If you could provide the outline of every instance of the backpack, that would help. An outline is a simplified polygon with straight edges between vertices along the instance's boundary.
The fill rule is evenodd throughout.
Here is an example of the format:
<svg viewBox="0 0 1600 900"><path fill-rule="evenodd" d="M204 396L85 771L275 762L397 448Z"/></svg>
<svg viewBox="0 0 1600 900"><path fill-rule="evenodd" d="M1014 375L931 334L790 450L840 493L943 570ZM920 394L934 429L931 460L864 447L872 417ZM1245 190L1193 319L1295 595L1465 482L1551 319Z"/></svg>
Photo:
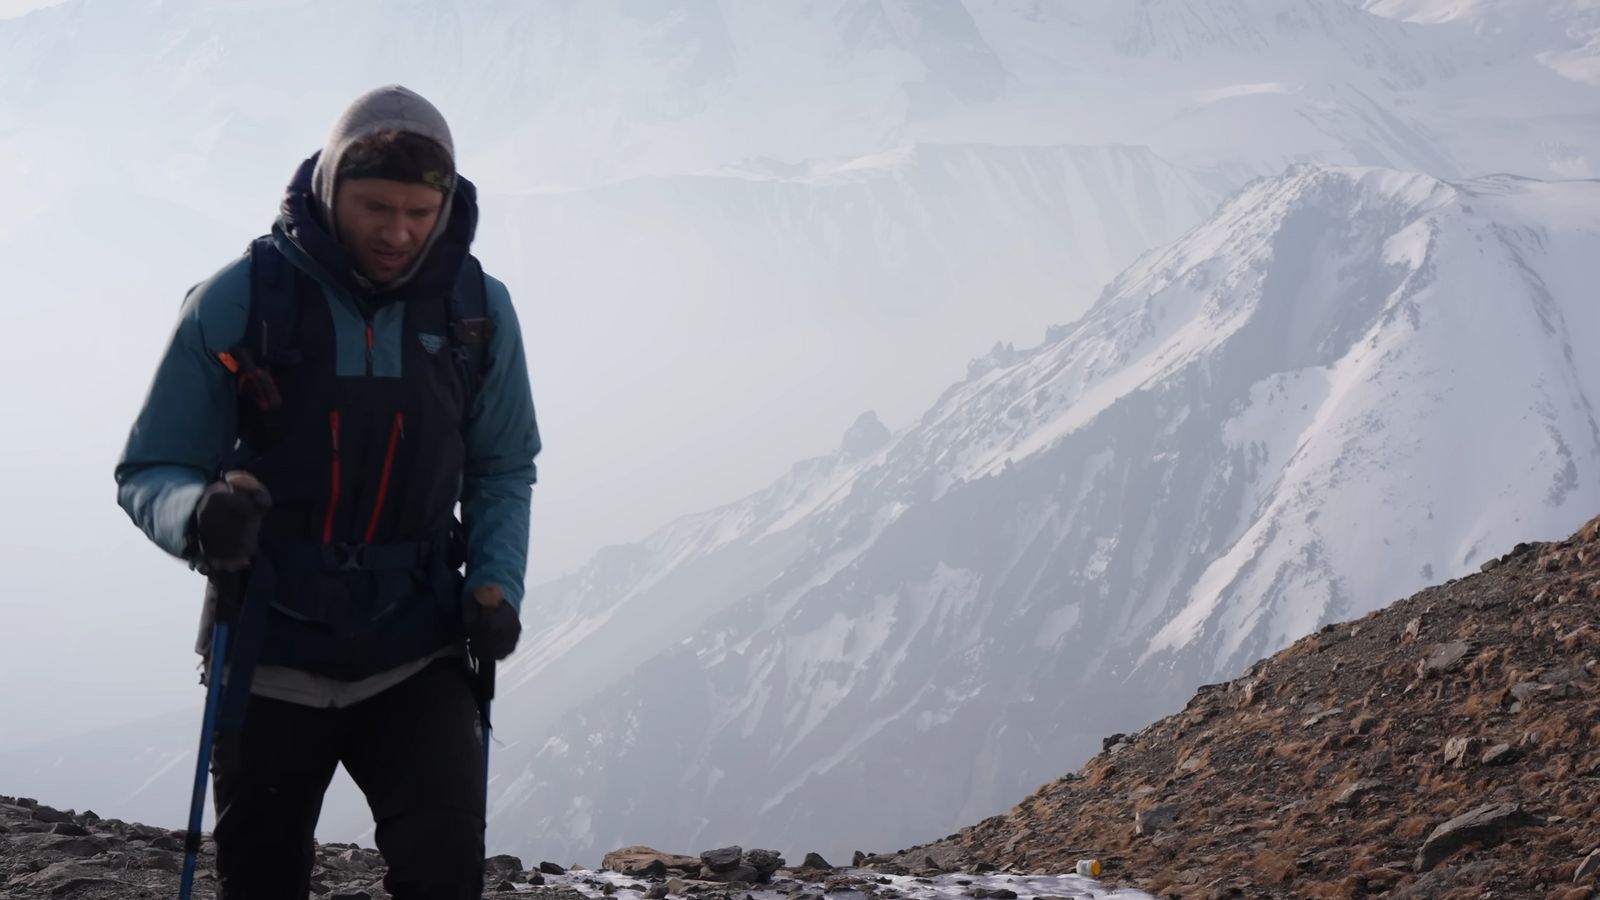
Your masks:
<svg viewBox="0 0 1600 900"><path fill-rule="evenodd" d="M272 373L275 367L291 367L303 361L295 340L301 304L321 290L317 282L286 259L268 236L255 239L248 248L250 293L248 319L240 344L217 357L234 377L242 412L248 403L264 415L280 412L284 402ZM468 254L446 303L447 335L452 364L462 380L464 410L473 410L489 367L488 345L494 335L494 322L488 317L485 274L478 260ZM232 598L222 616L238 619L237 634L229 656L230 682L248 685L267 638L277 576L264 559L256 559L246 593ZM403 567L387 556L404 557L407 566L422 553L425 541L414 544L359 547L349 563L393 569ZM456 530L446 537L446 548L428 574L443 584L451 570L465 561L464 537ZM241 725L248 690L224 690L219 721L224 731ZM425 620L418 627L430 628Z"/></svg>

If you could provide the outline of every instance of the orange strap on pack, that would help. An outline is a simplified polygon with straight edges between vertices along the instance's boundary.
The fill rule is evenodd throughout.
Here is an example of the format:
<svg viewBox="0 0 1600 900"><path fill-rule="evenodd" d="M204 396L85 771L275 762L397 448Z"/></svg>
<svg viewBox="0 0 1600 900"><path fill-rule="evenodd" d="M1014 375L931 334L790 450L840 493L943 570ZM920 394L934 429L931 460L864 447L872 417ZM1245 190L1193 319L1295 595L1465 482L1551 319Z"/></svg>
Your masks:
<svg viewBox="0 0 1600 900"><path fill-rule="evenodd" d="M237 393L249 397L262 412L272 412L282 407L282 399L274 378L266 368L257 366L250 352L241 347L230 351L218 352L217 359L236 378Z"/></svg>

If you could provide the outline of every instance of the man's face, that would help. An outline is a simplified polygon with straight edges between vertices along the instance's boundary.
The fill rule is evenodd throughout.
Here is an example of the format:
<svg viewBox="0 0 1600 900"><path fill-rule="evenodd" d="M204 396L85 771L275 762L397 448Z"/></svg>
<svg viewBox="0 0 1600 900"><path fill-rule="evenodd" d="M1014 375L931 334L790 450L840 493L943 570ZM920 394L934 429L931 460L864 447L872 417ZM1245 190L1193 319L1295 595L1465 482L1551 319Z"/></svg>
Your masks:
<svg viewBox="0 0 1600 900"><path fill-rule="evenodd" d="M374 284L383 285L394 281L409 270L431 234L440 215L444 197L440 191L427 185L374 178L363 178L340 182L336 192L334 211L341 244L351 256L357 270Z"/></svg>

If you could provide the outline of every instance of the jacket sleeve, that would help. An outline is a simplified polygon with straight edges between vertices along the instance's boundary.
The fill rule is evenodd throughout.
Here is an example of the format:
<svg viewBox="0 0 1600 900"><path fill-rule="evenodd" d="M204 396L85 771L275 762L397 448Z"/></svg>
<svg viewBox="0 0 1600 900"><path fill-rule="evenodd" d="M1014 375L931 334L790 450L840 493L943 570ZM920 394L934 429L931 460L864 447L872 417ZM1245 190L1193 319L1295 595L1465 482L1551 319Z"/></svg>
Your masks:
<svg viewBox="0 0 1600 900"><path fill-rule="evenodd" d="M466 428L461 511L467 539L466 593L485 583L500 585L506 598L519 611L523 597L529 542L531 488L536 479L535 457L541 449L521 330L505 284L486 276L488 313L495 323L486 376Z"/></svg>
<svg viewBox="0 0 1600 900"><path fill-rule="evenodd" d="M119 505L152 541L174 557L186 558L190 521L204 487L217 476L236 439L236 412L233 380L215 354L236 344L241 338L248 313L249 291L248 260L239 260L190 292L115 470Z"/></svg>

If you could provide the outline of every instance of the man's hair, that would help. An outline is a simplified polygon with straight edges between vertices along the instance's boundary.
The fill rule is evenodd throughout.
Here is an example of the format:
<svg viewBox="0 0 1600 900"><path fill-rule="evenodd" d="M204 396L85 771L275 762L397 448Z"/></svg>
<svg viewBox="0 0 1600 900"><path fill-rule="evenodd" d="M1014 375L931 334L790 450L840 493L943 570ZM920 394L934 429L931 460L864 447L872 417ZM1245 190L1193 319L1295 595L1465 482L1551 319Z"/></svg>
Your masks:
<svg viewBox="0 0 1600 900"><path fill-rule="evenodd" d="M337 175L339 180L366 178L379 178L403 182L422 183L448 193L454 186L454 165L449 153L436 141L412 132L391 129L372 133L357 140L348 147L339 161Z"/></svg>

